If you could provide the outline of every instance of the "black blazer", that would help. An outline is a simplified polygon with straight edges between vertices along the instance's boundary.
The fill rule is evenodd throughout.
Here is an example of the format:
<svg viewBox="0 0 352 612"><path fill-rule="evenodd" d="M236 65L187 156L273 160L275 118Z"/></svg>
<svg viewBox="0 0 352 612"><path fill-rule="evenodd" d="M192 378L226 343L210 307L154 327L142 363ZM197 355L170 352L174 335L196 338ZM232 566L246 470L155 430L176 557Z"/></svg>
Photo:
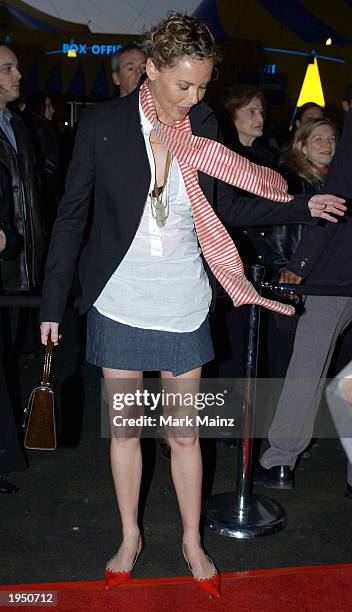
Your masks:
<svg viewBox="0 0 352 612"><path fill-rule="evenodd" d="M65 194L61 201L53 231L47 260L40 317L42 321L62 321L67 297L81 245L90 207L91 195L94 188L94 210L89 238L80 257L79 273L82 290L80 312L84 313L91 307L124 257L136 233L143 211L150 182L150 168L139 116L139 93L136 89L132 94L97 105L85 114L79 125L71 164L69 169ZM243 196L234 203L234 191L232 187L207 175L199 172L200 185L209 202L213 205L217 197L218 213L226 223L236 225L265 224L309 221L311 218L307 208L307 198L301 198L289 204L280 204L258 198L247 198ZM193 134L218 140L218 124L207 104L201 103L194 107L190 115ZM215 289L214 278L210 282Z"/></svg>
<svg viewBox="0 0 352 612"><path fill-rule="evenodd" d="M352 267L351 263L352 247L352 222L350 206L352 201L352 111L349 111L346 120L341 140L338 145L327 176L321 191L323 193L333 193L347 199L348 210L344 217L335 224L320 220L317 225L305 228L301 241L294 256L287 266L290 270L303 277L309 284L324 285L348 285L352 286Z"/></svg>

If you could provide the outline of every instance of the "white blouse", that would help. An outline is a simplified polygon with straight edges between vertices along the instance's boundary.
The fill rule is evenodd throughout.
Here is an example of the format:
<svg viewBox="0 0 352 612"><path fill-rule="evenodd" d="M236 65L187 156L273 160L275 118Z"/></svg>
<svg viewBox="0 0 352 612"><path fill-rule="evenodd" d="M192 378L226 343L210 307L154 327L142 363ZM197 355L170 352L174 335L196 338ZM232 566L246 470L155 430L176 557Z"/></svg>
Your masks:
<svg viewBox="0 0 352 612"><path fill-rule="evenodd" d="M148 194L140 224L131 245L124 258L108 281L94 305L101 314L127 325L140 328L179 332L189 332L198 329L208 314L211 298L211 290L208 278L203 266L190 204L177 160L172 160L169 176L169 183L166 187L169 198L169 215L164 226L160 229L155 222L150 195L154 187L155 177L155 166L153 153L149 140L152 124L148 121L139 105L141 127L144 137L151 170L151 180Z"/></svg>

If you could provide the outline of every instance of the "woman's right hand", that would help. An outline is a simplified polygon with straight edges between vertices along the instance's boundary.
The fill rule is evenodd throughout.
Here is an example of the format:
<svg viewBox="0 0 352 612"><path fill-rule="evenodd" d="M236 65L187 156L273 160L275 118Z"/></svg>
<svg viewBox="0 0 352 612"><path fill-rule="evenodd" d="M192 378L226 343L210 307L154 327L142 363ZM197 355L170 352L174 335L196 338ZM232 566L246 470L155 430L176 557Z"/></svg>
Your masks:
<svg viewBox="0 0 352 612"><path fill-rule="evenodd" d="M41 336L41 340L42 344L46 346L49 334L51 332L51 339L54 345L57 345L62 336L59 332L59 323L55 322L42 322L40 325Z"/></svg>

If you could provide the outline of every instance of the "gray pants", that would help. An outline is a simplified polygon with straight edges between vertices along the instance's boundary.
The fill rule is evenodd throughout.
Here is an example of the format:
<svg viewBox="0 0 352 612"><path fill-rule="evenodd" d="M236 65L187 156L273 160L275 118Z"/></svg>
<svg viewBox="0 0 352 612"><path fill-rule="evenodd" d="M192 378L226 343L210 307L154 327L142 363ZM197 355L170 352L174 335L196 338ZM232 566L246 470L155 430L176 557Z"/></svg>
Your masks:
<svg viewBox="0 0 352 612"><path fill-rule="evenodd" d="M333 354L336 343L339 336L352 320L352 298L342 297L310 296L305 303L305 310L299 321L295 338L294 348L274 418L268 434L270 446L261 457L261 463L266 469L279 465L287 465L293 470L298 456L307 446L313 436L315 418L324 387L324 382ZM348 482L352 484L352 469L349 465Z"/></svg>

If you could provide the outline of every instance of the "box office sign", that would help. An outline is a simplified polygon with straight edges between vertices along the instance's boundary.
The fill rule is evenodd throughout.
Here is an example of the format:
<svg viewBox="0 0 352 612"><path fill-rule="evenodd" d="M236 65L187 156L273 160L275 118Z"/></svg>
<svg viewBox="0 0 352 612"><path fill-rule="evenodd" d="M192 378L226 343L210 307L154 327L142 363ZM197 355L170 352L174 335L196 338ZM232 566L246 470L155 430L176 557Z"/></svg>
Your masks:
<svg viewBox="0 0 352 612"><path fill-rule="evenodd" d="M122 44L97 44L89 45L85 43L74 43L71 42L67 43L63 43L62 48L62 53L68 56L74 57L78 56L82 56L90 54L95 55L111 55L117 52L121 48Z"/></svg>

